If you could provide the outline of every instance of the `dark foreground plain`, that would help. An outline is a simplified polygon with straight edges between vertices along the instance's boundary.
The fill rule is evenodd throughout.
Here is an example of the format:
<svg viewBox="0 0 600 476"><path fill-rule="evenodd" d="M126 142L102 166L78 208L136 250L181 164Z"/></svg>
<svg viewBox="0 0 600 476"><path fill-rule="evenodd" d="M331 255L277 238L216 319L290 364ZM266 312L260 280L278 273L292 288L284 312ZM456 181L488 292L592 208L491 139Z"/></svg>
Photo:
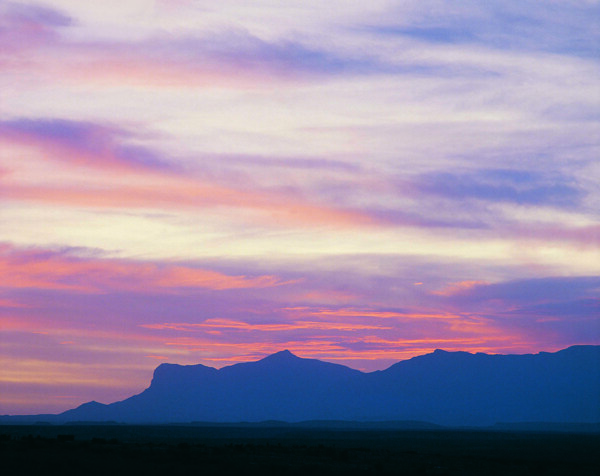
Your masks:
<svg viewBox="0 0 600 476"><path fill-rule="evenodd" d="M0 430L0 453L3 475L38 475L43 474L80 475L244 475L249 474L272 475L569 475L597 475L600 468L600 434L489 431L485 430L424 430L295 428L282 426L266 427L179 425L1 425Z"/></svg>

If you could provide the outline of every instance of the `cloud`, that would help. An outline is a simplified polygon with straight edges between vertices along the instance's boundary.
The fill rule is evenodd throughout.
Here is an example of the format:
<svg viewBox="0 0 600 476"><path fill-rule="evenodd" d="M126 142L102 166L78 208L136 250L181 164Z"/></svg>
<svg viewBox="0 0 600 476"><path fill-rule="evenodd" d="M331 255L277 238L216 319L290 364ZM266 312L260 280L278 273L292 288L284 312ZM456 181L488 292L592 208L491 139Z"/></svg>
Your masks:
<svg viewBox="0 0 600 476"><path fill-rule="evenodd" d="M600 298L595 298L591 297L555 302L543 302L531 305L524 305L510 312L511 314L522 316L530 315L542 321L546 320L543 316L547 316L549 321L563 321L563 325L572 327L573 321L580 319L590 320L592 325L596 327L595 337L591 334L586 335L589 338L596 338L600 337L600 328L598 325L597 319L600 314ZM578 337L585 337L581 335Z"/></svg>
<svg viewBox="0 0 600 476"><path fill-rule="evenodd" d="M471 288L478 286L484 286L490 284L483 281L469 280L449 284L440 290L434 291L432 293L437 295L446 296L451 296L464 293L468 293Z"/></svg>
<svg viewBox="0 0 600 476"><path fill-rule="evenodd" d="M549 224L539 223L535 223L529 224L523 223L505 227L507 228L501 234L515 237L524 240L530 240L539 243L563 243L575 245L577 249L588 249L592 251L592 260L595 256L600 242L600 225L572 226L568 226L558 223Z"/></svg>
<svg viewBox="0 0 600 476"><path fill-rule="evenodd" d="M88 67L77 71L72 64L66 74L76 79L84 79L96 82L107 81L111 83L118 81L138 84L170 87L197 86L212 88L230 87L243 84L257 88L264 87L272 81L303 81L345 73L366 74L374 68L374 60L338 57L333 53L311 48L290 40L278 42L266 41L242 31L231 31L204 37L176 37L168 36L156 37L137 42L104 44L100 43L74 45L77 60L86 62ZM91 55L86 58L81 56L86 52Z"/></svg>
<svg viewBox="0 0 600 476"><path fill-rule="evenodd" d="M355 56L340 55L335 52L307 45L292 39L263 39L242 28L226 28L208 33L156 34L140 39L121 40L97 39L88 41L58 33L76 23L71 18L59 10L38 6L9 3L5 12L1 14L3 38L7 40L0 51L4 52L3 63L13 71L36 73L42 77L74 82L82 81L109 85L131 83L139 86L180 87L230 87L236 85L263 87L270 81L303 81L343 74L371 74L374 70L385 71L391 67L366 54ZM13 61L10 56L18 51L29 53L28 61ZM47 58L61 58L50 63Z"/></svg>
<svg viewBox="0 0 600 476"><path fill-rule="evenodd" d="M138 170L157 169L165 171L169 168L168 163L151 150L140 146L128 145L136 136L132 132L113 126L83 121L79 121L51 118L43 118L34 119L23 118L0 122L0 140L19 144L26 147L36 149L42 155L52 160L68 162L77 165L84 165L101 168L107 168L121 170Z"/></svg>
<svg viewBox="0 0 600 476"><path fill-rule="evenodd" d="M388 326L370 325L351 323L301 320L282 323L250 323L236 320L217 318L205 319L202 323L174 323L152 324L141 324L141 327L156 330L170 330L186 332L190 332L204 330L212 330L243 331L278 332L302 330L316 330L339 331L351 332L359 330L376 329L380 330L385 329L392 329Z"/></svg>
<svg viewBox="0 0 600 476"><path fill-rule="evenodd" d="M405 37L429 43L482 45L497 49L540 51L593 57L597 55L599 35L593 19L600 14L598 2L578 1L553 2L540 9L538 3L532 0L519 2L487 1L478 0L442 3L432 0L419 3L419 8L415 8L413 1L391 7L386 18L381 18L379 24L366 26L366 31L380 35Z"/></svg>
<svg viewBox="0 0 600 476"><path fill-rule="evenodd" d="M418 211L413 211L416 207L412 206L403 208L410 208L407 210L399 207L395 209L383 208L372 208L365 210L376 222L393 226L406 226L426 229L447 228L456 228L477 230L478 229L488 229L489 225L485 221L472 218L433 216L433 213L429 213L422 202L422 208Z"/></svg>
<svg viewBox="0 0 600 476"><path fill-rule="evenodd" d="M360 166L341 160L337 160L318 157L289 157L258 155L252 155L214 154L206 160L212 160L216 163L212 167L225 163L229 166L245 169L266 168L272 168L277 170L286 169L290 169L294 172L298 170L313 170L319 173L323 171L327 171L361 173L362 171Z"/></svg>
<svg viewBox="0 0 600 476"><path fill-rule="evenodd" d="M284 309L294 314L298 314L306 316L313 316L325 318L339 318L343 319L350 318L370 318L383 319L406 320L417 319L421 320L430 319L452 319L459 316L444 313L440 314L423 312L418 312L407 310L368 309L345 308L341 307L336 309L328 308L292 307Z"/></svg>
<svg viewBox="0 0 600 476"><path fill-rule="evenodd" d="M1 194L7 199L103 209L149 208L170 209L192 209L222 206L251 209L260 213L266 222L306 226L328 226L354 228L407 227L424 229L447 228L481 230L503 229L500 234L510 237L552 240L585 245L595 243L595 227L571 227L558 224L508 223L479 202L571 208L581 205L587 194L575 179L557 174L501 169L488 169L470 172L438 172L391 180L355 166L340 167L343 162L317 158L303 159L251 156L210 156L195 168L177 166L177 158L167 157L156 149L133 144L145 136L124 128L100 123L49 118L41 119L21 118L0 122L0 140L9 146L17 145L35 153L30 156L84 168L94 168L110 174L101 178L88 175L83 186L80 180L53 185L40 173L41 184L12 180L9 169L2 178L6 182ZM298 182L293 173L298 167L314 173L310 181ZM265 168L265 175L279 181L279 187L258 183L259 170ZM382 201L386 195L402 204L393 209L383 203L373 205L367 201ZM342 176L333 183L330 178L316 176L326 170ZM272 167L284 167L284 173L273 172ZM25 162L9 166L28 167ZM440 205L438 197L449 202ZM286 175L291 184L284 185ZM219 166L217 158L227 165Z"/></svg>
<svg viewBox="0 0 600 476"><path fill-rule="evenodd" d="M357 47L347 48L330 41L323 42L311 41L309 36L287 34L277 38L265 38L244 28L221 27L193 32L162 31L159 35L153 30L141 38L120 40L101 38L86 41L75 35L61 35L57 33L75 23L59 10L30 8L29 17L38 18L46 32L40 40L36 27L31 33L22 28L22 15L4 15L4 22L12 29L23 30L24 39L17 45L7 47L7 53L13 53L19 48L28 52L29 57L27 62L7 62L12 71L37 75L41 78L105 87L134 85L138 88L164 87L169 88L191 87L196 88L269 88L275 83L320 82L337 78L368 77L376 75L406 75L448 77L469 75L488 74L487 70L463 64L433 61L429 58L414 54L385 56L375 48L362 48L366 38L356 37L350 42Z"/></svg>
<svg viewBox="0 0 600 476"><path fill-rule="evenodd" d="M298 193L290 193L289 189L275 190L264 189L248 180L238 181L235 173L215 174L201 167L190 170L175 165L175 161L150 148L131 144L138 136L127 129L92 122L55 119L16 119L0 122L0 140L10 147L18 146L24 148L31 164L28 171L31 178L36 175L34 158L81 167L81 174L85 173L85 168L98 170L109 175L105 176L86 175L85 180L61 179L58 185L49 184L46 175L40 176L38 184L27 181L14 180L9 171L0 177L6 181L0 194L7 199L35 201L69 206L97 208L161 208L172 209L226 206L234 208L248 208L263 213L263 221L287 224L352 227L373 224L373 218L360 210L347 209L314 202ZM307 160L291 166L311 167ZM28 162L11 165L20 168L28 168ZM331 167L327 162L320 165L316 168Z"/></svg>
<svg viewBox="0 0 600 476"><path fill-rule="evenodd" d="M375 224L374 220L368 215L359 211L338 209L305 201L279 194L241 191L195 181L183 180L176 180L159 185L139 186L85 187L60 186L49 187L45 186L5 185L1 193L6 200L31 201L47 204L100 209L135 209L190 210L221 206L258 212L257 216L253 218L253 225L260 223L285 227L294 226L305 227L358 228Z"/></svg>
<svg viewBox="0 0 600 476"><path fill-rule="evenodd" d="M600 277L594 276L582 276L578 277L555 277L514 280L490 284L486 283L476 284L466 287L459 293L454 295L460 300L467 300L472 303L486 301L491 302L499 300L510 305L543 301L556 302L578 298L584 298L595 296L600 289Z"/></svg>
<svg viewBox="0 0 600 476"><path fill-rule="evenodd" d="M7 288L28 288L75 291L85 293L103 293L121 290L144 293L160 290L164 292L198 288L217 290L248 288L262 288L286 284L274 276L232 276L206 269L201 269L190 265L174 263L163 263L110 259L76 257L64 252L58 252L34 250L21 250L5 244L0 250L0 275Z"/></svg>
<svg viewBox="0 0 600 476"><path fill-rule="evenodd" d="M549 173L528 171L522 171L511 169L490 169L464 173L442 172L430 173L418 177L414 186L420 193L440 196L454 200L482 200L496 203L501 202L508 202L523 205L535 205L565 207L572 208L580 205L584 196L584 192L574 178Z"/></svg>
<svg viewBox="0 0 600 476"><path fill-rule="evenodd" d="M69 16L58 10L40 5L18 3L8 1L0 5L0 54L1 62L11 64L8 54L32 48L44 46L46 43L58 41L58 32L61 28L71 26L74 22Z"/></svg>
<svg viewBox="0 0 600 476"><path fill-rule="evenodd" d="M405 36L411 38L424 41L438 43L453 43L474 41L477 38L474 32L464 29L460 29L449 27L418 27L386 25L386 26L365 27L366 31L379 35Z"/></svg>
<svg viewBox="0 0 600 476"><path fill-rule="evenodd" d="M600 339L600 328L597 321L600 304L597 297L600 292L600 276L581 276L579 277L555 277L514 280L498 283L476 283L466 286L449 286L448 292L434 293L445 297L449 303L458 308L481 316L498 327L533 340L540 339L551 343L558 348L566 345L570 342L595 343Z"/></svg>

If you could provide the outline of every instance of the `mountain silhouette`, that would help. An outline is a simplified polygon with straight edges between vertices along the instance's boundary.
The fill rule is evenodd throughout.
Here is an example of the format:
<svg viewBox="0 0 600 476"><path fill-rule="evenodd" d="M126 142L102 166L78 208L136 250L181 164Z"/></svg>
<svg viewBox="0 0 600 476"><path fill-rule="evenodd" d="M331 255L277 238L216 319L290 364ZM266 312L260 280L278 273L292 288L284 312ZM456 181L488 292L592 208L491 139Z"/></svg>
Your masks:
<svg viewBox="0 0 600 476"><path fill-rule="evenodd" d="M366 373L336 364L298 357L286 350L276 353L256 362L240 363L217 370L203 365L188 365L162 364L155 369L150 386L141 393L125 400L106 405L90 402L56 416L55 421L113 421L130 423L203 422L256 422L270 420L294 422L310 420L381 421L404 420L423 421L443 425L492 425L498 422L600 423L600 346L574 346L557 352L521 355L492 355L477 353L437 351L394 364L386 370Z"/></svg>

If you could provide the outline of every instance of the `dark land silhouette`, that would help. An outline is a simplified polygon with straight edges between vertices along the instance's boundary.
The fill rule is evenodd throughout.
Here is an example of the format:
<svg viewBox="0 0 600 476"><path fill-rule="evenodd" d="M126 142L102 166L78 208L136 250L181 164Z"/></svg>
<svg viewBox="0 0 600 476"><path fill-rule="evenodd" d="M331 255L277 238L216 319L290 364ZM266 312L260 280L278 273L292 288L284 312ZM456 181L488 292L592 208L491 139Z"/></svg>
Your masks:
<svg viewBox="0 0 600 476"><path fill-rule="evenodd" d="M541 425L596 424L600 422L600 346L574 346L557 352L521 355L490 355L479 353L437 351L394 364L386 370L364 373L341 365L297 357L288 351L279 352L256 362L235 364L219 370L201 365L163 364L156 368L151 384L146 390L125 400L109 404L90 402L58 415L41 415L0 418L4 423L45 421L53 423L79 422L160 423L217 422L257 422L273 420L291 422L314 420L363 422L408 421L449 426L488 426L496 424L523 424L531 422Z"/></svg>
<svg viewBox="0 0 600 476"><path fill-rule="evenodd" d="M0 454L2 458L2 474L18 476L48 474L73 475L229 475L459 475L505 475L518 476L545 475L596 475L600 462L600 433L515 432L472 430L427 430L304 428L282 425L268 426L208 425L81 425L54 424L50 425L0 425Z"/></svg>

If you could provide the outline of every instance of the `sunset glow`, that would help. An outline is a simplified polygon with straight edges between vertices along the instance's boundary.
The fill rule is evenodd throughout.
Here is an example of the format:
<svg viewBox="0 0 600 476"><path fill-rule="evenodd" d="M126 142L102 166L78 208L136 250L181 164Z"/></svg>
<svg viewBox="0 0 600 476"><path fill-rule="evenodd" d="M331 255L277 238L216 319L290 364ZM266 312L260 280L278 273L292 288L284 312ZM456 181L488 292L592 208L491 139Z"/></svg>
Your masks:
<svg viewBox="0 0 600 476"><path fill-rule="evenodd" d="M532 2L474 1L270 2L152 0L87 2L69 0L0 2L0 414L60 412L90 400L113 402L144 390L159 362L221 366L258 359L281 350L372 371L436 349L494 353L531 353L553 351L575 344L600 344L600 67L598 59L600 5L597 1Z"/></svg>

